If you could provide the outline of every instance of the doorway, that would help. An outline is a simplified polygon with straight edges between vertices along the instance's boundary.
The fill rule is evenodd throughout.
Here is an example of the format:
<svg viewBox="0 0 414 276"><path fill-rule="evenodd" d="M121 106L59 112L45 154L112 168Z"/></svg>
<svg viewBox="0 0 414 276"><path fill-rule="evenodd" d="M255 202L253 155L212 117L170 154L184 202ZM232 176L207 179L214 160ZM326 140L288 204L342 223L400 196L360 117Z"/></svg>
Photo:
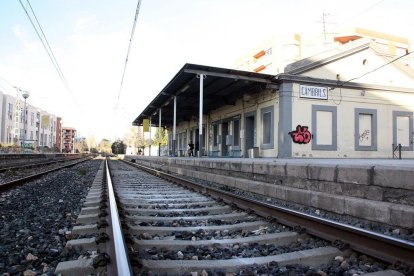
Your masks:
<svg viewBox="0 0 414 276"><path fill-rule="evenodd" d="M245 139L244 156L248 158L248 150L253 148L255 145L256 135L256 131L255 114L249 113L251 114L246 114L245 119Z"/></svg>
<svg viewBox="0 0 414 276"><path fill-rule="evenodd" d="M229 133L228 128L228 122L223 122L221 125L221 156L228 156L228 146L226 143L226 138Z"/></svg>

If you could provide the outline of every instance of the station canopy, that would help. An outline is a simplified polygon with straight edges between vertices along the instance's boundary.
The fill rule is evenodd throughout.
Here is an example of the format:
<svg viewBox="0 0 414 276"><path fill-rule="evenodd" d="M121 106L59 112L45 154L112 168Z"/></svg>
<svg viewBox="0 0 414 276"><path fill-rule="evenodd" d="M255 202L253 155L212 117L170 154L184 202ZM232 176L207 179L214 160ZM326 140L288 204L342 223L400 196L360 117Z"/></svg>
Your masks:
<svg viewBox="0 0 414 276"><path fill-rule="evenodd" d="M181 69L132 123L134 126L141 126L144 119L151 119L151 126L159 126L159 111L161 108L161 126L169 128L173 126L174 110L174 96L176 96L176 121L177 125L182 121L198 120L199 114L200 74L207 76L203 80L203 113L207 114L211 111L226 105L235 105L236 101L246 95L258 93L268 88L273 89L277 89L277 82L273 75L262 74L244 71L214 67L192 64L185 64Z"/></svg>

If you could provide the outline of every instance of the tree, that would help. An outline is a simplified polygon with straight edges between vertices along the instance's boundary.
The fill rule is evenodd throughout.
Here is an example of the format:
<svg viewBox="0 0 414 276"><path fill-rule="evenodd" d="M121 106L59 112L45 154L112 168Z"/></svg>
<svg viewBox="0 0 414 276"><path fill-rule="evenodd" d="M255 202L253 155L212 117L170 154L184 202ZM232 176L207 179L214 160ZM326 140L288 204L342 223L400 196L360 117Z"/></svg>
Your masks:
<svg viewBox="0 0 414 276"><path fill-rule="evenodd" d="M158 126L156 129L155 135L153 140L154 144L158 146L160 144L162 145L160 146L167 145L167 142L168 138L166 133L166 129L165 128L161 128L161 139L159 139L159 135L160 129Z"/></svg>
<svg viewBox="0 0 414 276"><path fill-rule="evenodd" d="M150 141L144 137L143 132L143 127L134 126L129 129L129 133L125 136L128 136L124 139L124 143L129 147L143 151L142 150L147 147L148 147L150 143L149 144Z"/></svg>
<svg viewBox="0 0 414 276"><path fill-rule="evenodd" d="M124 141L122 141L118 139L118 140L113 143L112 143L111 147L112 151L112 153L117 154L125 154L126 146L123 142Z"/></svg>
<svg viewBox="0 0 414 276"><path fill-rule="evenodd" d="M86 152L88 151L88 147L86 139L87 138L81 137L77 138L76 137L75 144L75 148L76 152Z"/></svg>
<svg viewBox="0 0 414 276"><path fill-rule="evenodd" d="M97 148L98 148L98 150L102 153L111 153L111 141L107 139L102 139Z"/></svg>
<svg viewBox="0 0 414 276"><path fill-rule="evenodd" d="M94 136L90 136L86 138L86 143L88 148L91 153L93 151L90 149L95 148L97 147L95 138Z"/></svg>

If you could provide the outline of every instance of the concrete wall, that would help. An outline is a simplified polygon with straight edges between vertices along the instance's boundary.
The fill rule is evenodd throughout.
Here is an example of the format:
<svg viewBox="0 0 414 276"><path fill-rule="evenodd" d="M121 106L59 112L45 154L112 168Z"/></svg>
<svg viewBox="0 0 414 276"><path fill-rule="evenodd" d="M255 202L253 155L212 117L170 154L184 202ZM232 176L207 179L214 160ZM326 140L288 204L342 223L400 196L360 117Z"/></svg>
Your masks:
<svg viewBox="0 0 414 276"><path fill-rule="evenodd" d="M414 178L414 170L410 167L401 167L382 165L374 166L369 164L353 165L348 163L322 162L303 162L282 160L238 159L231 160L227 159L170 158L126 156L127 161L134 157L137 162L160 170L210 181L271 197L340 214L347 215L400 227L409 228L414 228L414 186L412 182Z"/></svg>

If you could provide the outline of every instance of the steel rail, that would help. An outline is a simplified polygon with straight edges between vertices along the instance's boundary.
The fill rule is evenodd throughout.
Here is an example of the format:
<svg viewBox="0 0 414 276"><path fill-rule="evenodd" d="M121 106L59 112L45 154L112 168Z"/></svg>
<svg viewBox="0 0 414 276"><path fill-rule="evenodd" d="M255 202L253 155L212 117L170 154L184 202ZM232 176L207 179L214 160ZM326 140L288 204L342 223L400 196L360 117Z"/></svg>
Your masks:
<svg viewBox="0 0 414 276"><path fill-rule="evenodd" d="M90 159L88 158L86 159L80 160L80 161L65 165L55 168L45 171L34 174L4 183L0 184L0 192L3 191L10 189L17 186L25 183L25 182L39 178L44 175L61 169L73 166L86 161Z"/></svg>
<svg viewBox="0 0 414 276"><path fill-rule="evenodd" d="M118 212L116 200L108 165L108 159L105 160L106 177L108 192L109 211L111 229L113 238L111 241L113 243L115 258L115 265L114 269L116 270L113 275L117 275L128 276L132 275L131 265L128 257L127 250L121 227L121 224Z"/></svg>
<svg viewBox="0 0 414 276"><path fill-rule="evenodd" d="M63 162L66 160L58 160L56 161L52 161L36 163L28 164L20 166L18 166L4 167L0 168L0 172L8 171L13 170L17 170L27 168L35 167L45 165L53 164L61 162Z"/></svg>
<svg viewBox="0 0 414 276"><path fill-rule="evenodd" d="M322 218L305 213L274 205L221 190L198 183L154 169L134 163L122 160L126 163L173 182L208 194L214 197L220 198L227 203L233 203L243 209L250 209L254 211L258 214L266 217L270 216L277 219L278 222L292 227L299 226L305 228L309 234L331 241L341 241L357 251L393 264L402 263L414 268L414 242L404 240L388 236L378 233Z"/></svg>

